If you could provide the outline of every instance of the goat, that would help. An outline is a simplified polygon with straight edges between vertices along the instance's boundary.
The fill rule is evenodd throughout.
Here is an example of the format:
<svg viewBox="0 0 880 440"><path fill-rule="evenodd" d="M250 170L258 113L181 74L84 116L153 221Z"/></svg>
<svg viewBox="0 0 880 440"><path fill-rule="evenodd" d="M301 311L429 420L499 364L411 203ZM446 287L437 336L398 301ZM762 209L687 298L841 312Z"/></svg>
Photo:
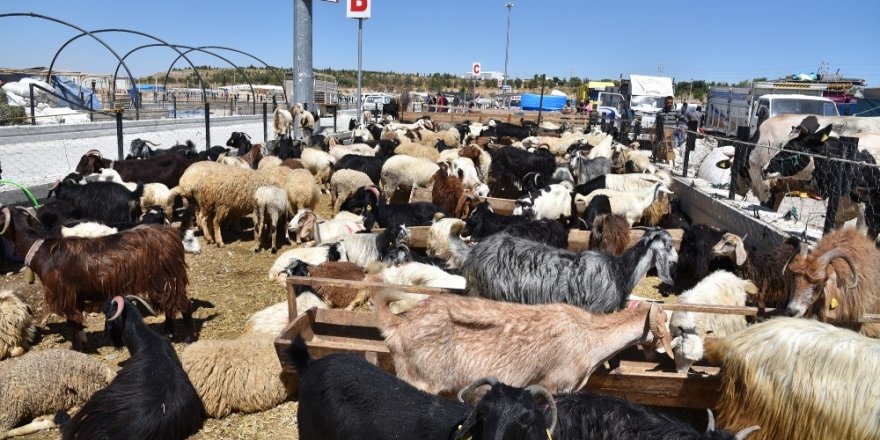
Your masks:
<svg viewBox="0 0 880 440"><path fill-rule="evenodd" d="M156 146L161 145L139 138L135 138L130 145L130 158L137 159L148 159L152 157L168 154L179 154L189 159L195 159L197 155L195 144L189 140L184 144L180 145L175 145L168 149L153 149L148 145Z"/></svg>
<svg viewBox="0 0 880 440"><path fill-rule="evenodd" d="M679 249L679 265L690 269L686 271L679 271L676 282L686 289L690 288L698 282L716 270L722 269L732 272L736 271L736 265L728 258L714 256L712 248L723 239L725 233L713 227L701 224L694 224L684 229Z"/></svg>
<svg viewBox="0 0 880 440"><path fill-rule="evenodd" d="M493 374L513 386L525 386L532 383L540 384L552 392L572 392L582 389L595 368L628 346L663 340L663 347L669 347L669 335L665 325L666 316L658 304L633 303L631 307L614 314L596 314L565 304L550 304L538 306L515 304L448 294L410 295L393 292L378 292L373 298L380 328L393 359L396 375L419 389L433 394L450 393L486 374ZM489 349L492 341L506 341L504 350Z"/></svg>
<svg viewBox="0 0 880 440"><path fill-rule="evenodd" d="M666 183L663 178L650 174L643 174L635 173L633 174L607 174L599 176L583 184L576 186L573 191L581 195L586 196L595 191L600 190L609 190L621 192L632 192L643 191L648 189L654 187L656 183Z"/></svg>
<svg viewBox="0 0 880 440"><path fill-rule="evenodd" d="M601 215L610 215L612 212L609 198L605 195L600 195L591 199L587 205L581 218L581 225L579 225L579 229L591 229L596 218Z"/></svg>
<svg viewBox="0 0 880 440"><path fill-rule="evenodd" d="M362 216L350 213L346 211L342 211L329 221L321 218L311 210L304 209L299 212L290 221L287 226L289 233L294 234L297 243L304 241L313 240L315 244L329 243L336 241L344 236L364 231L364 220Z"/></svg>
<svg viewBox="0 0 880 440"><path fill-rule="evenodd" d="M469 294L499 300L536 304L562 302L578 306L593 312L606 313L621 309L626 305L627 297L638 282L652 266L656 267L659 276L664 283L671 285L677 259L677 255L669 233L662 230L649 231L634 245L618 257L592 251L577 253L551 247L504 233L496 234L476 244L470 252L462 268L462 273L467 280Z"/></svg>
<svg viewBox="0 0 880 440"><path fill-rule="evenodd" d="M290 137L294 120L289 110L284 109L278 105L273 112L273 128L277 139L284 136Z"/></svg>
<svg viewBox="0 0 880 440"><path fill-rule="evenodd" d="M863 314L880 313L880 269L880 252L871 240L863 236L855 229L848 228L827 233L810 254L802 252L794 256L787 268L795 275L794 287L786 312L791 317L809 317L853 330L870 337L880 337L880 324L858 322Z"/></svg>
<svg viewBox="0 0 880 440"><path fill-rule="evenodd" d="M383 140L379 142L378 150L375 156L345 155L334 164L333 169L336 170L349 169L362 172L367 175L374 184L379 185L381 178L383 166L388 159L394 155L394 151L399 143L398 141Z"/></svg>
<svg viewBox="0 0 880 440"><path fill-rule="evenodd" d="M629 226L625 218L614 214L603 214L595 217L592 227L587 246L587 250L601 251L614 256L622 255L629 244Z"/></svg>
<svg viewBox="0 0 880 440"><path fill-rule="evenodd" d="M520 216L507 216L495 214L491 206L488 202L483 202L476 205L476 206L467 219L464 227L461 232L462 236L467 237L474 241L478 241L485 238L502 231L509 226L515 224L527 223L528 220Z"/></svg>
<svg viewBox="0 0 880 440"><path fill-rule="evenodd" d="M551 178L555 168L555 159L552 153L545 149L537 149L533 154L514 147L503 147L491 153L491 161L487 183L490 187L491 193L496 196L518 195L519 191L516 187L529 172L537 172L547 181Z"/></svg>
<svg viewBox="0 0 880 440"><path fill-rule="evenodd" d="M105 325L105 334L117 348L125 345L131 356L107 387L96 392L73 418L61 428L63 440L113 438L145 438L184 439L200 430L203 424L204 407L197 393L182 367L179 358L170 342L154 332L146 325L133 300L140 298L115 296L104 303ZM161 374L163 379L156 381L156 374ZM152 313L147 304L137 301L142 304Z"/></svg>
<svg viewBox="0 0 880 440"><path fill-rule="evenodd" d="M459 402L428 394L385 372L357 355L349 353L332 354L317 360L312 359L302 338L297 337L286 355L292 360L299 376L298 437L302 440L385 439L428 439L513 438L527 440L545 440L556 424L556 410L551 393L541 386L529 386L523 389L510 387L493 378L480 378L459 390ZM491 387L474 406L466 402L483 386ZM364 405L360 403L378 398L384 401L383 405ZM539 401L549 406L549 415L542 410Z"/></svg>
<svg viewBox="0 0 880 440"><path fill-rule="evenodd" d="M80 184L82 177L72 172L49 191L50 198L54 192L56 199L69 201L81 214L81 219L98 221L102 223L134 223L141 214L140 198L143 193L143 185L139 185L133 192L121 185L109 182L95 182Z"/></svg>
<svg viewBox="0 0 880 440"><path fill-rule="evenodd" d="M632 192L622 192L610 190L599 190L591 192L587 197L577 193L574 197L575 202L581 201L588 205L592 198L601 195L607 196L612 209L612 213L624 216L627 220L630 226L641 219L644 212L658 197L660 193L673 194L662 182L655 182L652 187L644 191Z"/></svg>
<svg viewBox="0 0 880 440"><path fill-rule="evenodd" d="M170 188L177 186L182 175L192 161L179 154L170 154L137 161L114 161L103 158L100 152L96 150L91 150L82 157L75 170L78 174L85 175L97 173L102 169L107 168L116 170L124 182L155 183L161 183Z"/></svg>
<svg viewBox="0 0 880 440"><path fill-rule="evenodd" d="M516 207L513 212L513 215L523 216L529 219L536 220L544 219L563 220L569 221L572 215L573 209L572 195L567 188L559 184L552 184L537 191L528 193L526 196L516 200Z"/></svg>
<svg viewBox="0 0 880 440"><path fill-rule="evenodd" d="M375 186L359 188L352 196L341 205L341 210L363 215L365 219L364 226L369 232L377 223L381 227L387 228L392 225L419 226L429 226L437 214L450 215L438 206L427 202L418 202L402 205L386 203L381 191Z"/></svg>
<svg viewBox="0 0 880 440"><path fill-rule="evenodd" d="M581 185L591 181L599 177L610 173L611 161L607 158L602 157L593 159L589 159L579 154L573 157L570 164L573 176L577 179L575 183Z"/></svg>
<svg viewBox="0 0 880 440"><path fill-rule="evenodd" d="M790 293L794 285L794 274L790 271L784 271L785 266L799 251L801 244L800 240L795 237L788 238L780 245L773 248L769 251L761 251L750 245L747 250L744 239L732 233L725 233L712 249L712 255L717 258L728 257L735 266L734 272L741 278L752 280L758 287L758 292L752 298L758 307L763 309L768 302L773 307L782 309L788 302Z"/></svg>
<svg viewBox="0 0 880 440"><path fill-rule="evenodd" d="M188 341L194 337L190 301L186 294L188 279L181 231L177 228L147 225L109 236L94 238L66 237L41 237L28 220L33 219L29 212L19 207L13 210L5 206L2 211L4 222L0 235L7 234L20 254L25 256L25 263L38 275L44 286L47 306L53 312L66 317L68 325L74 335L73 345L78 348L85 340L83 329L84 316L80 308L84 302L102 301L120 292L147 294L151 302L165 313L165 332L173 333L173 318L176 312L182 313Z"/></svg>
<svg viewBox="0 0 880 440"><path fill-rule="evenodd" d="M521 140L534 135L537 127L525 127L515 124L490 120L487 125L487 128L483 129L481 135L486 136L491 136L499 138L507 136Z"/></svg>
<svg viewBox="0 0 880 440"><path fill-rule="evenodd" d="M235 151L235 156L243 156L248 153L251 149L252 145L250 136L243 132L232 132L229 139L227 141L225 146L230 147Z"/></svg>
<svg viewBox="0 0 880 440"><path fill-rule="evenodd" d="M432 202L445 211L451 213L453 217L460 218L467 217L468 211L467 200L464 193L464 187L460 179L454 175L449 175L448 171L449 167L444 163L440 163L438 169L434 174L432 178L433 185L432 190Z"/></svg>

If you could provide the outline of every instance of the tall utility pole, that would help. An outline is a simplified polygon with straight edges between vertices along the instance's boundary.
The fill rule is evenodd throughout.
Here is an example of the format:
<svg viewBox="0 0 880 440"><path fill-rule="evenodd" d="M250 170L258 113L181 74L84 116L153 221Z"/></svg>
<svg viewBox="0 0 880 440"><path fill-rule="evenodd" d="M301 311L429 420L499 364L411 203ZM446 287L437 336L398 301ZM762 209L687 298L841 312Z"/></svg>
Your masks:
<svg viewBox="0 0 880 440"><path fill-rule="evenodd" d="M509 44L510 22L510 16L511 10L514 5L513 3L506 3L505 5L508 10L507 19L507 32L506 37L505 60L505 64L502 85L505 86L507 85L508 73L508 64Z"/></svg>
<svg viewBox="0 0 880 440"><path fill-rule="evenodd" d="M293 96L289 103L302 103L308 110L313 111L313 95L312 20L312 0L293 0L294 6L294 32L293 75Z"/></svg>

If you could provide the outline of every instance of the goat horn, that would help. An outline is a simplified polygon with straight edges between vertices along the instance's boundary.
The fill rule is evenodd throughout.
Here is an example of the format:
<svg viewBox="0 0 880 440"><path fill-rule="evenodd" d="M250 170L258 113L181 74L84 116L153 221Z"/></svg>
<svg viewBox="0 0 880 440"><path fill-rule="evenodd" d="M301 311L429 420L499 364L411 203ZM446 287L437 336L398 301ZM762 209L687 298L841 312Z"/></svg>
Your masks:
<svg viewBox="0 0 880 440"><path fill-rule="evenodd" d="M2 231L0 231L0 235L1 235L5 234L9 226L10 222L11 213L8 207L3 207L2 210L4 221Z"/></svg>
<svg viewBox="0 0 880 440"><path fill-rule="evenodd" d="M545 387L535 384L536 385L531 385L525 388L525 391L529 392L534 396L540 396L544 398L548 404L550 409L550 423L547 431L551 433L554 431L557 421L558 410L552 395Z"/></svg>
<svg viewBox="0 0 880 440"><path fill-rule="evenodd" d="M789 258L784 265L782 269L782 275L784 276L786 272L788 265L792 262L795 257L799 255L797 252L794 252Z"/></svg>
<svg viewBox="0 0 880 440"><path fill-rule="evenodd" d="M117 309L115 314L111 317L107 319L108 322L116 320L121 314L124 307L124 301L122 297L120 296L115 296L111 301L117 305Z"/></svg>
<svg viewBox="0 0 880 440"><path fill-rule="evenodd" d="M846 261L850 268L853 273L853 283L851 286L847 286L848 289L852 289L858 286L859 274L855 264L849 256L844 254L840 249L835 249L827 253L822 256L820 262L825 265L830 264L830 262L837 258L842 258Z"/></svg>
<svg viewBox="0 0 880 440"><path fill-rule="evenodd" d="M478 388L485 385L493 386L498 384L498 379L494 377L490 376L481 378L470 384L461 389L458 394L458 400L463 403L465 402L465 398L473 391Z"/></svg>
<svg viewBox="0 0 880 440"><path fill-rule="evenodd" d="M102 155L100 151L96 149L93 149L88 151L84 154L87 156L97 156L98 158L102 158Z"/></svg>
<svg viewBox="0 0 880 440"><path fill-rule="evenodd" d="M655 303L652 303L649 310L648 315L649 327L651 332L655 338L660 339L666 353L671 359L674 359L673 351L671 346L670 333L660 321L658 315L664 313L661 307Z"/></svg>
<svg viewBox="0 0 880 440"><path fill-rule="evenodd" d="M156 316L157 314L155 310L151 307L147 301L142 298L135 295L127 295L126 298L138 302L146 308L146 309L151 315Z"/></svg>
<svg viewBox="0 0 880 440"><path fill-rule="evenodd" d="M153 146L159 146L162 144L160 143L155 143L148 140L144 140L144 142Z"/></svg>
<svg viewBox="0 0 880 440"><path fill-rule="evenodd" d="M742 440L746 439L749 435L761 429L760 428L759 426L752 426L739 431L735 434L735 439L738 440Z"/></svg>
<svg viewBox="0 0 880 440"><path fill-rule="evenodd" d="M715 430L715 419L712 410L707 408L708 418L707 430L706 431L707 433L711 432Z"/></svg>

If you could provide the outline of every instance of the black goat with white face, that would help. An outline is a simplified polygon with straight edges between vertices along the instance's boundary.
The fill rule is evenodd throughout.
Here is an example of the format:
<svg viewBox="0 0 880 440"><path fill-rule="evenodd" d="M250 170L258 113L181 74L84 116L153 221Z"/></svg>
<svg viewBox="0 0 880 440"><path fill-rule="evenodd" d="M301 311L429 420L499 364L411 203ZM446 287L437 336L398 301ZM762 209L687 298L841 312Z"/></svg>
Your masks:
<svg viewBox="0 0 880 440"><path fill-rule="evenodd" d="M95 393L83 406L80 412L61 428L63 440L120 438L125 439L185 439L202 428L204 407L198 395L183 369L174 349L168 340L152 331L144 322L138 308L138 303L151 313L151 309L137 297L130 296L125 298L117 296L104 303L105 325L105 335L116 347L127 346L131 356L112 382L105 388Z"/></svg>
<svg viewBox="0 0 880 440"><path fill-rule="evenodd" d="M251 140L250 136L243 132L233 132L230 137L227 141L226 145L235 149L237 156L242 156L248 153L252 146Z"/></svg>
<svg viewBox="0 0 880 440"><path fill-rule="evenodd" d="M490 377L479 380L459 391L459 402L426 393L368 363L363 357L348 353L329 355L317 360L311 359L304 341L298 337L288 353L300 377L298 419L299 438L303 440L404 439L459 439L546 440L556 424L556 409L551 394L542 387L534 385L524 389L507 386ZM465 402L474 398L477 390L487 386L491 388L473 405ZM365 402L382 402L373 405Z"/></svg>

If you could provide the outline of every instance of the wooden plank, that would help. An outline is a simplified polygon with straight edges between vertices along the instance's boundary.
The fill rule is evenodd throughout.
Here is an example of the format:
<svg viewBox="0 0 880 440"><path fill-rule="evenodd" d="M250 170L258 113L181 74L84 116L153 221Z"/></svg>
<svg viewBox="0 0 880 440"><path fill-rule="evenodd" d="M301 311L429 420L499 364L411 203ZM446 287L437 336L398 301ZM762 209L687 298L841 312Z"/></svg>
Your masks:
<svg viewBox="0 0 880 440"><path fill-rule="evenodd" d="M370 290L395 289L411 293L433 294L440 293L461 294L465 291L458 289L444 288L420 286L397 285L366 281L355 281L326 278L291 276L286 279L288 284L306 285L313 286L320 285L332 287L346 287Z"/></svg>
<svg viewBox="0 0 880 440"><path fill-rule="evenodd" d="M487 197L482 200L489 202L496 214L505 215L511 215L516 205L515 200L511 199L506 199ZM410 202L432 202L432 193L431 189L417 187L413 189L410 195Z"/></svg>

